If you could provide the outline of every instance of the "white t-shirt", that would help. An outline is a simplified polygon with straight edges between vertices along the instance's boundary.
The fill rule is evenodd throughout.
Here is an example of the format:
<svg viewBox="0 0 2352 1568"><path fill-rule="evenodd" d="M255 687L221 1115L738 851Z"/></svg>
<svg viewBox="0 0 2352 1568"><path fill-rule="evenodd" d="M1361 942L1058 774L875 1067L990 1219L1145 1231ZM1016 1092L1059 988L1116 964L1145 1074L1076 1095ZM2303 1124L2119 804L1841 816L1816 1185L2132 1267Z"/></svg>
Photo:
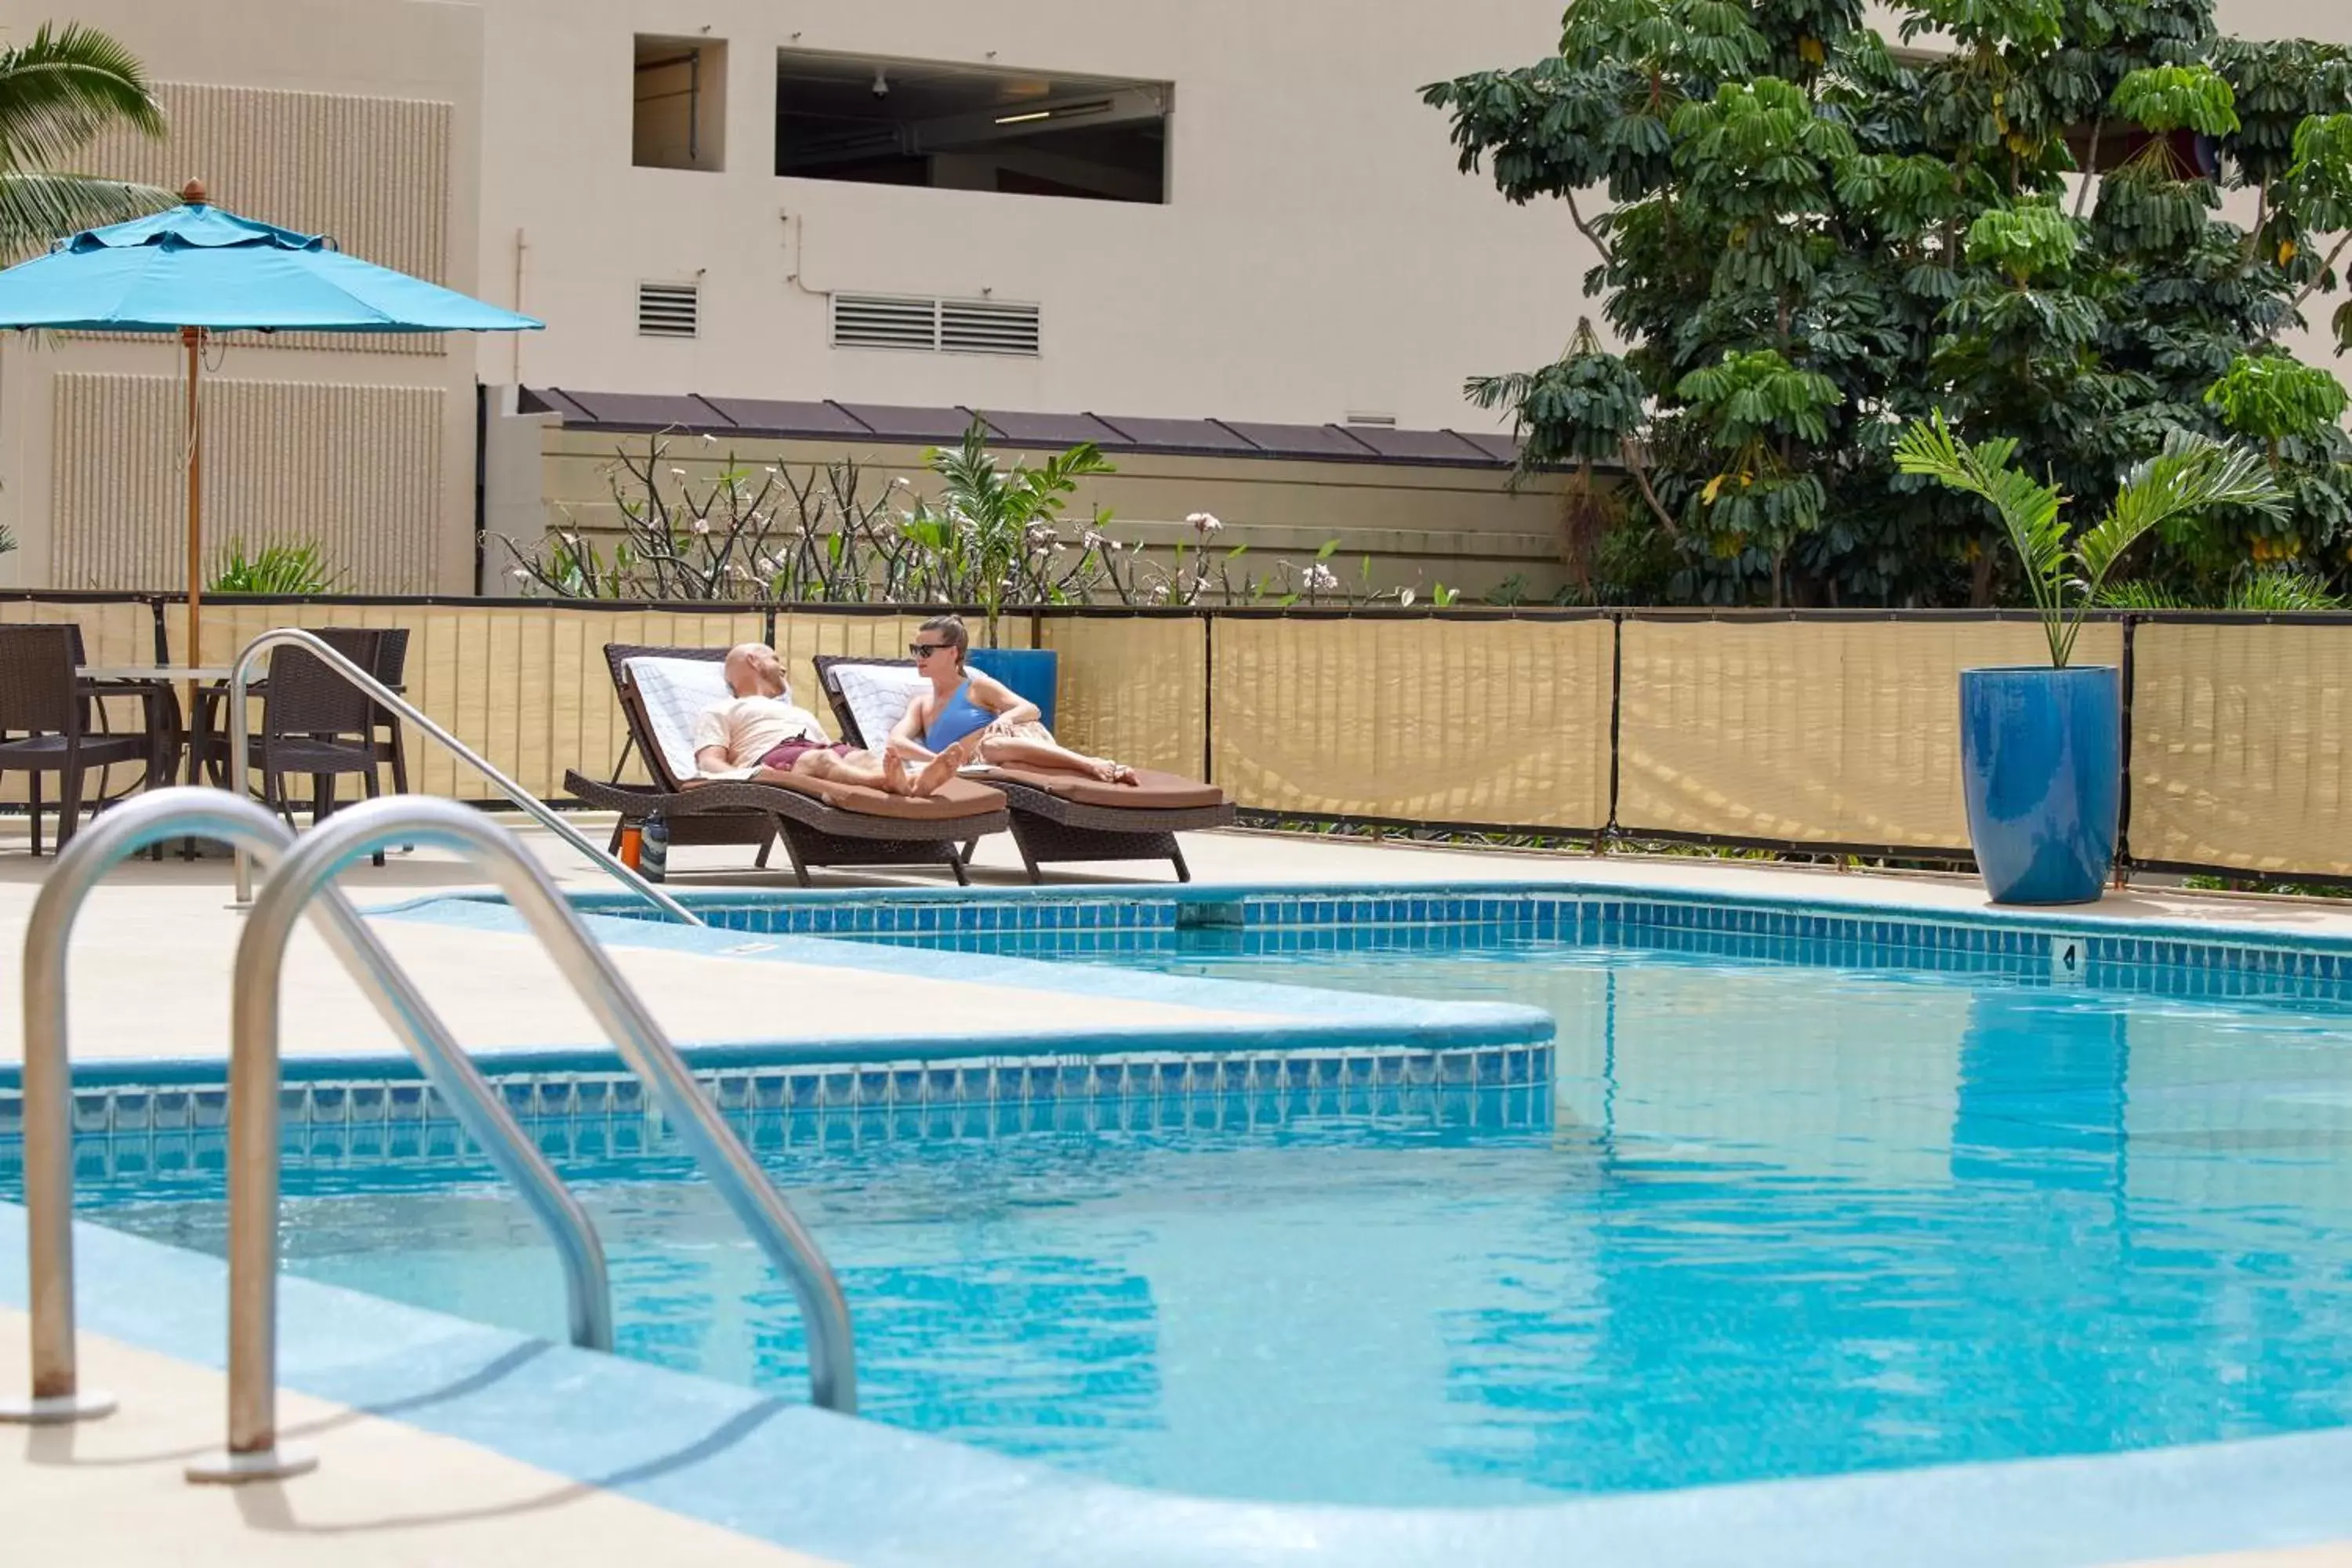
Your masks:
<svg viewBox="0 0 2352 1568"><path fill-rule="evenodd" d="M796 739L828 744L829 739L813 713L780 698L751 696L733 699L702 712L696 721L693 741L697 753L714 745L724 749L729 767L751 768L778 745Z"/></svg>

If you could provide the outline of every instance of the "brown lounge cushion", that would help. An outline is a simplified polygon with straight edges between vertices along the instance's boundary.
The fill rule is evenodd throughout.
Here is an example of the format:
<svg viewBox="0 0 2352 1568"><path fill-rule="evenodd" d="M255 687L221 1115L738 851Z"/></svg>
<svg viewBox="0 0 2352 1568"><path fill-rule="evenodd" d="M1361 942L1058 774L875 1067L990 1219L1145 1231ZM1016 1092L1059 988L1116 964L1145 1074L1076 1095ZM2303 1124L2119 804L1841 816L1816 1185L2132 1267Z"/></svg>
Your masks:
<svg viewBox="0 0 2352 1568"><path fill-rule="evenodd" d="M962 778L951 779L929 796L899 795L877 789L793 774L760 782L815 798L835 808L868 816L922 821L940 821L982 816L1003 809L1005 802L1001 792Z"/></svg>
<svg viewBox="0 0 2352 1568"><path fill-rule="evenodd" d="M1137 769L1135 784L1108 784L1074 772L992 765L985 776L1033 787L1073 803L1093 806L1161 810L1205 808L1223 805L1225 798L1220 787L1161 772Z"/></svg>

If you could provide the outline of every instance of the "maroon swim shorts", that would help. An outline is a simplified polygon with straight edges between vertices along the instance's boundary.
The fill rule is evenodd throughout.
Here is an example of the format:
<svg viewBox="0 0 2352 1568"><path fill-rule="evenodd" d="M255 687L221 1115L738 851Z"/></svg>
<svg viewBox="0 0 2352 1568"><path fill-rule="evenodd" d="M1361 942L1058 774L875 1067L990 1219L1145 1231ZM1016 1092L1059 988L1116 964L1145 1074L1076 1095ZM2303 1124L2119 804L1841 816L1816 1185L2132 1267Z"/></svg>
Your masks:
<svg viewBox="0 0 2352 1568"><path fill-rule="evenodd" d="M828 743L802 740L783 742L761 758L761 765L780 772L791 772L801 758L811 752L828 752L836 756L845 755L856 749L845 743Z"/></svg>

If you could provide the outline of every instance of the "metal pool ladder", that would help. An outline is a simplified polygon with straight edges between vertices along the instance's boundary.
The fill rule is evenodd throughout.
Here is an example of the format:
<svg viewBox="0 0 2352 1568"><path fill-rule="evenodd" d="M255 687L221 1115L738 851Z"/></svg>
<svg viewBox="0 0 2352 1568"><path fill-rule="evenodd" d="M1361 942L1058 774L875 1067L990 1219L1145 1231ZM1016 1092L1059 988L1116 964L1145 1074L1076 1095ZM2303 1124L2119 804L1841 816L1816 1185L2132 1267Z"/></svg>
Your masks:
<svg viewBox="0 0 2352 1568"><path fill-rule="evenodd" d="M480 773L513 805L618 879L625 887L684 924L702 926L700 918L574 828L562 816L466 743L313 632L296 627L279 627L261 633L245 645L235 660L228 681L228 770L239 795L244 794L248 769L247 693L253 672L262 655L279 646L299 646L365 693L379 706L394 712ZM252 903L251 865L241 845L235 858L235 900L239 908Z"/></svg>
<svg viewBox="0 0 2352 1568"><path fill-rule="evenodd" d="M58 858L29 919L25 949L24 1121L33 1378L31 1399L0 1402L0 1419L47 1423L101 1417L116 1406L112 1396L79 1387L75 1337L71 1177L72 1100L65 1011L68 938L89 892L112 866L152 845L191 834L226 841L275 866L272 880L253 910L235 962L229 1078L230 1299L229 1427L226 1449L188 1467L192 1480L235 1482L298 1475L316 1461L278 1447L276 1426L277 1228L279 1164L278 1023L284 954L296 923L308 909L329 942L471 1135L516 1184L552 1237L565 1270L572 1342L609 1350L612 1337L609 1289L601 1245L586 1216L402 970L330 884L337 871L395 840L452 849L492 875L619 1046L624 1060L649 1088L705 1172L794 1291L808 1331L813 1402L847 1414L856 1411L855 1351L846 1305L829 1263L545 872L506 830L457 803L400 796L355 806L299 840L258 805L218 790L185 788L159 791L106 812Z"/></svg>
<svg viewBox="0 0 2352 1568"><path fill-rule="evenodd" d="M0 1420L47 1424L100 1417L115 1409L114 1397L79 1385L76 1337L72 1237L72 1099L67 1020L67 961L71 931L91 890L115 865L153 844L189 835L226 840L268 862L278 863L295 841L289 830L259 805L221 791L178 787L142 796L106 812L59 854L28 920L23 956L25 1202L28 1235L32 1386L29 1399L0 1399ZM566 1285L570 1337L577 1346L609 1351L613 1339L605 1257L589 1219L406 976L339 893L324 892L312 917L330 946L414 1056L465 1130L521 1194L556 1247ZM273 1115L268 1163L274 1175L277 1154Z"/></svg>
<svg viewBox="0 0 2352 1568"><path fill-rule="evenodd" d="M191 1480L236 1482L297 1474L315 1461L278 1446L276 1410L280 984L287 944L303 910L344 868L394 842L415 842L454 852L491 876L613 1039L626 1065L648 1088L701 1169L794 1293L807 1333L813 1403L843 1413L856 1412L855 1350L845 1299L822 1250L701 1089L660 1027L541 866L506 830L457 802L406 796L372 801L337 814L284 854L252 911L238 948L234 975L229 1097L229 1420L226 1450L188 1467Z"/></svg>

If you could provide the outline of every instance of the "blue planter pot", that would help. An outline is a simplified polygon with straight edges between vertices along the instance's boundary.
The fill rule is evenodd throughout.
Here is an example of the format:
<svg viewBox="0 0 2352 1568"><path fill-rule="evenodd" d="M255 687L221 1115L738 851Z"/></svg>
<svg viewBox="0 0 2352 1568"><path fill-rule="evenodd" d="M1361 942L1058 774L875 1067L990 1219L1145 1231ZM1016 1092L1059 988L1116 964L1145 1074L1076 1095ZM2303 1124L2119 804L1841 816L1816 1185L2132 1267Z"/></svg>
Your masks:
<svg viewBox="0 0 2352 1568"><path fill-rule="evenodd" d="M966 665L992 677L1041 709L1042 722L1050 730L1055 725L1057 675L1057 653L1053 650L971 647L966 656Z"/></svg>
<svg viewBox="0 0 2352 1568"><path fill-rule="evenodd" d="M1970 838L1986 887L1996 903L2042 905L2092 902L2100 897L2113 862L2117 836L2121 782L2119 676L2114 667L2069 668L2022 667L1967 669L1960 676L1961 757Z"/></svg>

